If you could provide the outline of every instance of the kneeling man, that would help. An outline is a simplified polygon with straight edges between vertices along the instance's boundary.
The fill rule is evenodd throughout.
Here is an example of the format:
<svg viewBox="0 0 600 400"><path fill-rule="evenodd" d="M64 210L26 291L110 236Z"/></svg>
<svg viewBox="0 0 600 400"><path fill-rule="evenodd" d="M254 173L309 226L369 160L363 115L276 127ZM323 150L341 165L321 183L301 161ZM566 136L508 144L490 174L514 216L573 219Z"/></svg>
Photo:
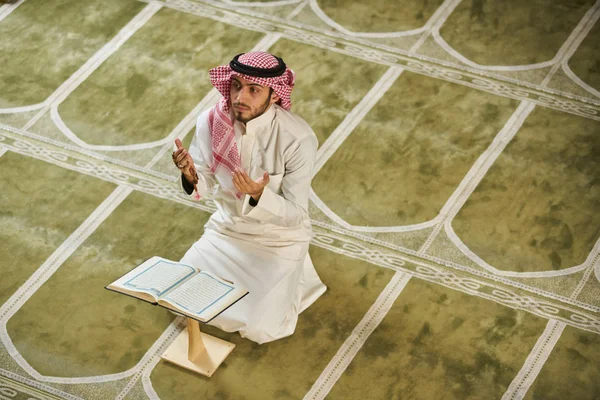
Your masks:
<svg viewBox="0 0 600 400"><path fill-rule="evenodd" d="M279 58L264 52L250 52L234 57L229 65L214 68L209 71L211 83L223 96L217 105L200 115L189 152L176 140L178 149L173 153L173 161L182 173L181 181L182 189L196 200L212 191L217 210L206 223L203 236L190 248L181 261L213 273L249 290L248 295L209 323L229 332L239 331L242 336L258 343L264 343L288 336L294 332L299 314L325 292L326 288L320 280L308 255L308 248L312 233L311 223L307 212L310 187L318 141L314 133L304 120L290 111L291 103L290 97L296 74Z"/></svg>

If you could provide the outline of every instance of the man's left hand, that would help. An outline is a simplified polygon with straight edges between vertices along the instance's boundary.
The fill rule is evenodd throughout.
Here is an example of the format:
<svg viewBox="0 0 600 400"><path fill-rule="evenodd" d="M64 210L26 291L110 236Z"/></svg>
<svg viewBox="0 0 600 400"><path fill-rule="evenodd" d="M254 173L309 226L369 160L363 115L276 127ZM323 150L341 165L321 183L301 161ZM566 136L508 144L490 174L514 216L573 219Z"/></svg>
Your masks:
<svg viewBox="0 0 600 400"><path fill-rule="evenodd" d="M265 172L261 178L257 181L253 181L244 170L238 170L233 173L233 183L237 189L241 193L250 195L255 201L259 200L263 192L264 188L269 182L270 178L268 172Z"/></svg>

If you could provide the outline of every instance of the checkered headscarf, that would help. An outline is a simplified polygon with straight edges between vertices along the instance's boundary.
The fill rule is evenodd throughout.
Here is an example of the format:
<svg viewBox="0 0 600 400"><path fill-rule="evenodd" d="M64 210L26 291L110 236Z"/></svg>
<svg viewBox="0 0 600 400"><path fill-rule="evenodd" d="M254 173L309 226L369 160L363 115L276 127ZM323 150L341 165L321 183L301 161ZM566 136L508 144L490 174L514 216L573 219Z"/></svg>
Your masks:
<svg viewBox="0 0 600 400"><path fill-rule="evenodd" d="M296 74L284 64L282 60L266 52L255 51L236 56L229 65L221 66L214 68L209 71L211 83L223 96L219 102L210 110L208 119L212 141L213 163L210 168L214 174L220 166L229 171L229 175L241 166L241 161L235 138L233 126L233 115L231 111L231 101L230 97L231 81L233 76L239 76L246 80L265 86L271 87L280 99L277 103L286 110L291 109L291 92L293 88ZM235 187L224 182L220 182L223 186L231 188L235 191ZM237 198L241 198L241 193L236 193Z"/></svg>

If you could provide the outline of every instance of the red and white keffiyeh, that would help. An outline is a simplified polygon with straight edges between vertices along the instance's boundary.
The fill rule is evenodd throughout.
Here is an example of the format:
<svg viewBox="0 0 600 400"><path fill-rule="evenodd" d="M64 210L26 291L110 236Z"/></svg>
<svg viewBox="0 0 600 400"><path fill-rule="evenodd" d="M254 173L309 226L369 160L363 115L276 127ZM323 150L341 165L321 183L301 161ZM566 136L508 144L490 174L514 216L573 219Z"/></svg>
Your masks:
<svg viewBox="0 0 600 400"><path fill-rule="evenodd" d="M246 80L265 86L271 87L280 99L277 103L286 110L291 109L291 92L294 86L295 74L292 70L286 67L282 75L273 77L264 77L244 74L234 71L230 65L215 67L209 71L211 83L224 96L209 112L208 120L212 141L213 164L209 167L214 174L221 167L227 169L231 175L236 169L241 169L241 160L239 151L237 147L233 125L234 118L231 108L230 89L233 76L239 76ZM271 69L280 66L280 61L274 56L265 52L255 51L242 54L236 60L246 66L263 69ZM235 193L238 198L242 197L242 193Z"/></svg>

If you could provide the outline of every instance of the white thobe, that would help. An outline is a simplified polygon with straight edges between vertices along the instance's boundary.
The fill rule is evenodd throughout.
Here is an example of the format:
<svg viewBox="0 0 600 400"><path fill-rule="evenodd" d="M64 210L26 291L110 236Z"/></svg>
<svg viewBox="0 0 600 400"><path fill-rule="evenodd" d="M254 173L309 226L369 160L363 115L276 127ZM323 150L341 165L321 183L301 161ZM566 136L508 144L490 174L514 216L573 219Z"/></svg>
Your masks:
<svg viewBox="0 0 600 400"><path fill-rule="evenodd" d="M190 248L181 261L217 275L247 289L249 294L209 323L227 332L239 331L242 336L258 343L264 343L290 335L294 332L299 314L327 290L317 275L308 253L309 242L312 236L311 222L307 212L310 186L318 142L312 130L302 118L273 104L265 113L244 125L237 120L233 125L243 168L254 181L258 180L266 170L271 178L255 207L249 204L250 196L245 195L239 200L232 192L232 176L222 167L213 175L209 167L213 162L210 130L208 124L208 111L200 115L189 151L199 176L197 187L198 194L205 196L211 193L217 209L206 224L203 236Z"/></svg>

